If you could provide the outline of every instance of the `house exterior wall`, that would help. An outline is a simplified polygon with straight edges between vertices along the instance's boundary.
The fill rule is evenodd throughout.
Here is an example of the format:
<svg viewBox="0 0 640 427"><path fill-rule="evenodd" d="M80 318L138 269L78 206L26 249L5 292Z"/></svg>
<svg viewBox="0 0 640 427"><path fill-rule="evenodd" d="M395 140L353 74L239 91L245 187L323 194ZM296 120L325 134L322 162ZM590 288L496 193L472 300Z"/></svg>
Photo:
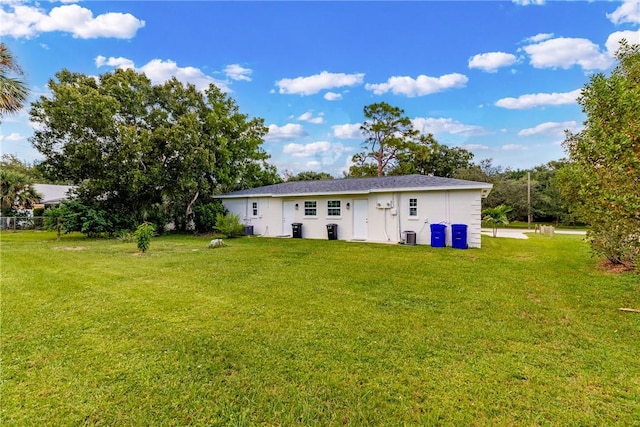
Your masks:
<svg viewBox="0 0 640 427"><path fill-rule="evenodd" d="M228 210L239 215L242 223L254 226L254 233L270 237L274 237L293 234L290 224L295 222L302 223L302 238L321 239L328 239L327 224L338 224L338 240L352 240L354 236L354 218L362 216L356 216L354 210L354 200L366 198L368 206L366 214L366 241L386 243L396 243L402 240L405 231L416 231L416 243L429 245L431 240L430 224L442 223L447 225L446 245L451 246L451 224L464 224L468 226L468 246L480 248L481 194L480 190L450 190L442 191L392 192L325 196L277 197L267 197L232 199L224 199L223 203ZM291 210L293 218L282 218L287 206L298 206Z"/></svg>

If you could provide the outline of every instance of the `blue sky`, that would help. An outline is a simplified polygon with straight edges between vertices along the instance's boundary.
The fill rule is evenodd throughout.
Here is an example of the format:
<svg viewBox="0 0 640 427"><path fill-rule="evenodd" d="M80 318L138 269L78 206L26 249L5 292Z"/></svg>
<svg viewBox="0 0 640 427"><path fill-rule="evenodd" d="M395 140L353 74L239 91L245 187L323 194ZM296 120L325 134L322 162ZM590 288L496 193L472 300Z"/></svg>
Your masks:
<svg viewBox="0 0 640 427"><path fill-rule="evenodd" d="M613 55L621 38L640 44L640 0L572 2L534 0L502 1L325 2L111 1L28 2L0 0L0 38L15 54L26 73L33 98L47 94L47 81L63 68L95 76L122 66L144 72L157 84L172 76L202 88L214 82L236 100L242 112L252 117L262 117L270 130L263 145L280 172L323 171L339 177L348 168L351 156L361 150L360 126L363 106L382 101L401 108L419 130L434 134L439 142L468 149L475 154L474 161L489 158L502 167L527 168L562 158L563 129L579 130L585 118L575 100L592 73L609 73L614 64ZM0 131L1 151L31 162L40 158L28 141L33 131L26 111L4 118Z"/></svg>

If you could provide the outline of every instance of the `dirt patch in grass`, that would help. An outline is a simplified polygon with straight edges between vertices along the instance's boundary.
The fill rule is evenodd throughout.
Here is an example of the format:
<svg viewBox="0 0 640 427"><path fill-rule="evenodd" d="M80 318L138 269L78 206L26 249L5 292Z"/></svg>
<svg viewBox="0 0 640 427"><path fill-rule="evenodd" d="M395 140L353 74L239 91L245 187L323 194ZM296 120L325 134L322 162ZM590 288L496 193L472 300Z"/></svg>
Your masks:
<svg viewBox="0 0 640 427"><path fill-rule="evenodd" d="M617 274L629 272L633 271L633 267L629 265L621 264L614 263L607 259L603 259L598 262L598 270L605 273L612 274Z"/></svg>
<svg viewBox="0 0 640 427"><path fill-rule="evenodd" d="M89 248L85 246L63 246L61 247L54 247L55 250L78 251L85 250Z"/></svg>

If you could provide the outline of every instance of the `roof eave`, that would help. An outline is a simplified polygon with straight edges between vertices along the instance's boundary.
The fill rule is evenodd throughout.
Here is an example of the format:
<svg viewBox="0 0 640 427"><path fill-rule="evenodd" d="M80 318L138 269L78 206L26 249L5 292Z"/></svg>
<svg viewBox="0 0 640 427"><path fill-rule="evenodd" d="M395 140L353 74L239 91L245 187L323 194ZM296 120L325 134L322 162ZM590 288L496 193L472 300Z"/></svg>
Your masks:
<svg viewBox="0 0 640 427"><path fill-rule="evenodd" d="M237 195L219 195L214 197L218 199L232 199L255 198L263 197L264 198L291 198L296 197L319 196L348 195L359 195L375 193L406 192L439 191L472 190L479 190L484 193L487 189L486 195L492 189L493 184L487 183L479 185L461 185L441 186L421 187L399 188L384 188L355 191L353 190L349 191L313 192L287 193L280 194L268 193L248 193Z"/></svg>

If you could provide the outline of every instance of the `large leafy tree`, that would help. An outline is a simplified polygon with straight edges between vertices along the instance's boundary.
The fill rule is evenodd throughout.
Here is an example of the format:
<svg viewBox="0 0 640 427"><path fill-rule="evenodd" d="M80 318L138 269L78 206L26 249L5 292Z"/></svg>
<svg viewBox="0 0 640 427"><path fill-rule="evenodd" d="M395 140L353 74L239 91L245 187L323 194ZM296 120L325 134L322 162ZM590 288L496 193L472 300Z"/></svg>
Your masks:
<svg viewBox="0 0 640 427"><path fill-rule="evenodd" d="M583 89L578 101L587 117L584 129L578 133L567 133L564 145L570 157L570 166L565 168L562 182L565 197L572 201L577 212L590 224L589 237L592 249L597 253L606 256L611 262L637 268L640 250L640 46L623 41L616 55L618 64L609 77L600 73L592 76Z"/></svg>
<svg viewBox="0 0 640 427"><path fill-rule="evenodd" d="M26 176L30 182L41 183L49 183L49 182L38 168L36 164L30 164L18 158L17 155L5 153L0 156L0 170L9 171Z"/></svg>
<svg viewBox="0 0 640 427"><path fill-rule="evenodd" d="M404 110L390 105L384 102L369 105L364 107L364 115L366 119L360 128L365 140L363 144L364 152L357 154L352 158L357 167L362 167L372 161L376 168L377 176L382 176L397 164L397 157L419 133L414 129L410 119L404 115ZM364 167L367 171L369 168Z"/></svg>
<svg viewBox="0 0 640 427"><path fill-rule="evenodd" d="M28 90L26 84L23 79L24 73L22 69L9 49L4 43L0 43L0 117L7 114L16 112L22 108L28 95Z"/></svg>
<svg viewBox="0 0 640 427"><path fill-rule="evenodd" d="M335 178L331 174L324 172L307 171L303 171L295 175L291 174L285 174L286 181L305 181L326 180L331 180Z"/></svg>
<svg viewBox="0 0 640 427"><path fill-rule="evenodd" d="M426 135L419 135L416 141L408 144L404 150L398 153L398 165L389 173L396 175L415 174L439 176L452 178L457 170L470 167L473 154L467 150L457 147L451 147L437 142L431 133Z"/></svg>
<svg viewBox="0 0 640 427"><path fill-rule="evenodd" d="M95 77L63 70L49 83L50 97L43 96L32 105L31 120L39 125L31 141L45 159L39 166L52 179L78 183L77 197L83 204L108 212L113 229L129 228L145 220L153 220L163 227L165 221L172 221L178 229L187 229L196 204L210 202L214 193L277 182L276 169L267 164L268 155L261 147L263 137L267 132L262 119L248 117L240 113L237 104L212 84L203 93L191 85L185 85L174 78L161 85L152 85L148 78L131 70L118 70Z"/></svg>

